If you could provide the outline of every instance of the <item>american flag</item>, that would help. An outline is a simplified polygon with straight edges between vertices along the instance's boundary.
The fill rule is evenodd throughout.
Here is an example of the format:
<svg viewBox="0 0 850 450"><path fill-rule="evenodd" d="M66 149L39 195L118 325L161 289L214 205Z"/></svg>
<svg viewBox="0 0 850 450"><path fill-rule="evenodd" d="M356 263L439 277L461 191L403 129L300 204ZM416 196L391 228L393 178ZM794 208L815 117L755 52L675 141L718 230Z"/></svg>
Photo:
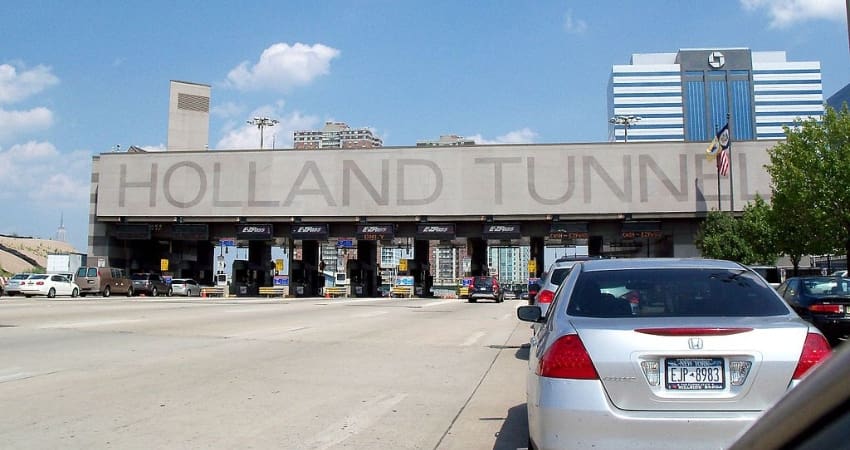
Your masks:
<svg viewBox="0 0 850 450"><path fill-rule="evenodd" d="M721 150L717 159L717 166L718 172L720 176L727 176L729 172L730 168L730 162L729 149L728 147Z"/></svg>

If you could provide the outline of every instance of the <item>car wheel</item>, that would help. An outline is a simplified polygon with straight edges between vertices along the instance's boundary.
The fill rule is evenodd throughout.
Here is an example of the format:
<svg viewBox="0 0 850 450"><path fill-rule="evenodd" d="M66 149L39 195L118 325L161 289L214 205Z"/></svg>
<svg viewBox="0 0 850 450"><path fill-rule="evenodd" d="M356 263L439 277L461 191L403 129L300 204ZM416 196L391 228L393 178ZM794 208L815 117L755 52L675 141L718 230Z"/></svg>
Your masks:
<svg viewBox="0 0 850 450"><path fill-rule="evenodd" d="M151 290L151 296L156 297L158 295L158 291L156 287L153 287Z"/></svg>
<svg viewBox="0 0 850 450"><path fill-rule="evenodd" d="M47 295L48 298L55 298L56 292L54 288L50 288Z"/></svg>
<svg viewBox="0 0 850 450"><path fill-rule="evenodd" d="M132 297L134 294L134 292L131 286L127 291L127 297Z"/></svg>
<svg viewBox="0 0 850 450"><path fill-rule="evenodd" d="M475 303L478 301L475 299L469 298L468 301L470 303Z"/></svg>
<svg viewBox="0 0 850 450"><path fill-rule="evenodd" d="M79 293L78 289L75 288L72 290L71 297L74 298L78 297Z"/></svg>
<svg viewBox="0 0 850 450"><path fill-rule="evenodd" d="M172 288L169 288L167 292L167 296L170 297L173 295L173 291Z"/></svg>
<svg viewBox="0 0 850 450"><path fill-rule="evenodd" d="M103 290L103 294L102 292L103 297L110 297L111 293L111 290L109 286L106 286Z"/></svg>

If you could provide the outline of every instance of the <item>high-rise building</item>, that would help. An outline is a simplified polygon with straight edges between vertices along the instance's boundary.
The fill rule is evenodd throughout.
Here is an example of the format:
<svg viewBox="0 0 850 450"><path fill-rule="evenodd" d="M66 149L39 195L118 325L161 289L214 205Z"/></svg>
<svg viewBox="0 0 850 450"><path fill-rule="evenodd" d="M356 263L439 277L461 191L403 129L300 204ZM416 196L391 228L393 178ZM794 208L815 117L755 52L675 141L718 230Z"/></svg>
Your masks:
<svg viewBox="0 0 850 450"><path fill-rule="evenodd" d="M381 139L375 136L370 129L366 128L353 129L343 122L326 122L324 127L321 131L314 130L294 131L294 148L307 150L312 149L361 149L382 147L382 143Z"/></svg>
<svg viewBox="0 0 850 450"><path fill-rule="evenodd" d="M816 61L787 61L785 51L756 52L742 48L723 49L683 49L675 53L633 54L629 65L614 65L609 82L608 111L611 118L632 118L624 122L612 120L609 126L609 141L708 141L725 123L729 114L733 140L755 140L784 138L783 125L793 125L795 118L822 117L824 111L820 63Z"/></svg>
<svg viewBox="0 0 850 450"><path fill-rule="evenodd" d="M170 85L170 92L168 126L167 151L207 150L209 141L209 115L211 87L209 85L171 80Z"/></svg>
<svg viewBox="0 0 850 450"><path fill-rule="evenodd" d="M438 141L431 141L425 140L421 141L417 141L416 146L419 147L434 147L457 146L471 146L475 145L474 139L466 138L462 136L454 135L441 135Z"/></svg>

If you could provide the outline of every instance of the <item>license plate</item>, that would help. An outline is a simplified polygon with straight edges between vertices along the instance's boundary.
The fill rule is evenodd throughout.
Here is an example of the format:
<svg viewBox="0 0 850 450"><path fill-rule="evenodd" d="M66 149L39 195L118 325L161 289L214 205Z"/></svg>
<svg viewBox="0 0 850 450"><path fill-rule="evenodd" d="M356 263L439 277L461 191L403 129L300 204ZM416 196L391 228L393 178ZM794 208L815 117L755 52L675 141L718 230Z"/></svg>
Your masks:
<svg viewBox="0 0 850 450"><path fill-rule="evenodd" d="M671 390L721 390L725 388L724 377L724 362L722 358L670 358L665 360L666 376L666 389Z"/></svg>

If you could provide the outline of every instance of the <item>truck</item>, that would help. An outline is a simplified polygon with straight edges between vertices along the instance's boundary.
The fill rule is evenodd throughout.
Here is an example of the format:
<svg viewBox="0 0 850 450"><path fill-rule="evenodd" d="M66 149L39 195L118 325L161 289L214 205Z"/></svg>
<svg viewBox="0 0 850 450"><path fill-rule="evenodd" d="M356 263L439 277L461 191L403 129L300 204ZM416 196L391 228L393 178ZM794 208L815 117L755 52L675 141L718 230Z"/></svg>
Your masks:
<svg viewBox="0 0 850 450"><path fill-rule="evenodd" d="M72 274L76 274L78 268L86 265L87 257L85 254L77 253L64 253L60 254L47 254L46 274Z"/></svg>

